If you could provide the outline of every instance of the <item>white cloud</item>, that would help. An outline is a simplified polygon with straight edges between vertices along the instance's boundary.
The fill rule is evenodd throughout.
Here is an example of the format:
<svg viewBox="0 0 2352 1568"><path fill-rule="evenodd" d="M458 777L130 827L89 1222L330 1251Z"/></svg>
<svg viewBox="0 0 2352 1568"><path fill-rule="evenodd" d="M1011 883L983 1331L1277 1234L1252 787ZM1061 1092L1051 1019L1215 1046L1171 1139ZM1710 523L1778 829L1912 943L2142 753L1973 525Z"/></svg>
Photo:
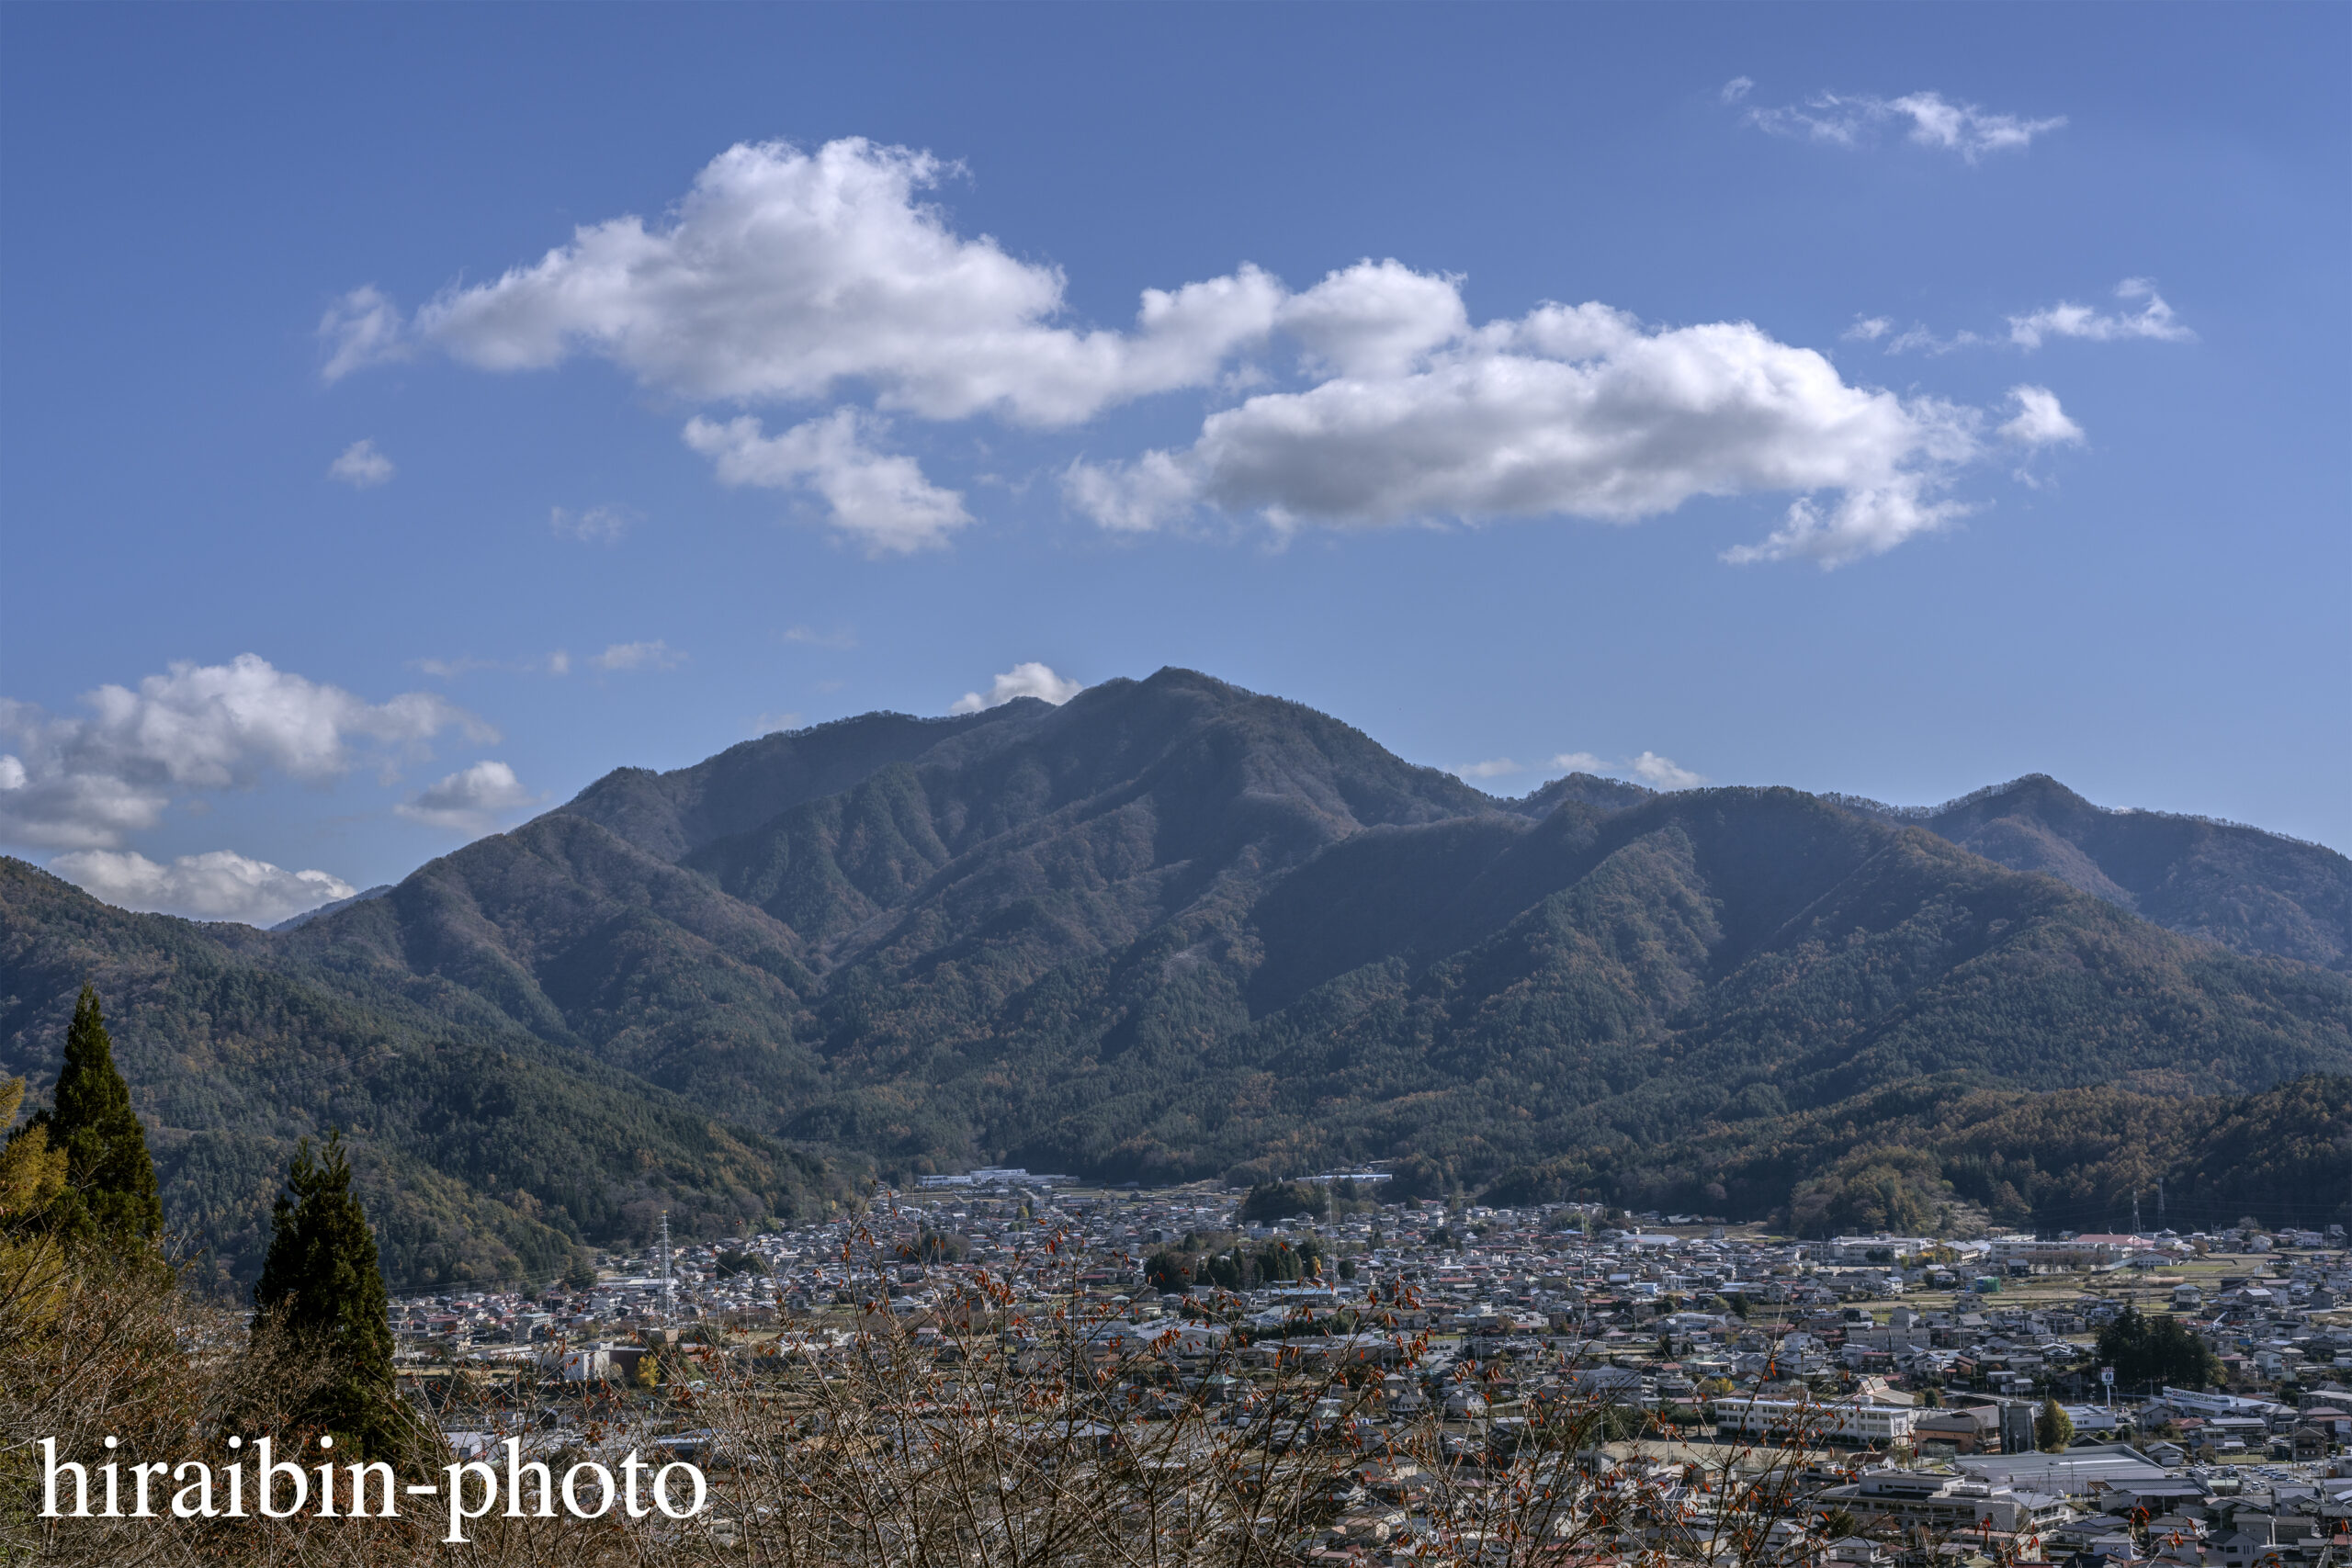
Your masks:
<svg viewBox="0 0 2352 1568"><path fill-rule="evenodd" d="M321 373L330 384L355 369L407 357L410 350L399 311L391 300L372 284L351 290L331 305L319 322L318 334L329 353Z"/></svg>
<svg viewBox="0 0 2352 1568"><path fill-rule="evenodd" d="M477 835L490 831L501 817L536 803L539 797L523 787L509 763L485 760L447 776L393 808L400 817L429 826Z"/></svg>
<svg viewBox="0 0 2352 1568"><path fill-rule="evenodd" d="M1932 90L1889 99L1871 96L1819 93L1795 106L1748 110L1747 121L1771 132L1849 147L1864 146L1887 129L1901 128L1912 143L1957 153L1972 164L1986 153L2026 150L2034 139L2068 123L2064 116L2037 119L1986 111L1975 105L1952 103ZM1725 103L1739 101L1726 95Z"/></svg>
<svg viewBox="0 0 2352 1568"><path fill-rule="evenodd" d="M573 512L560 506L550 508L549 529L555 536L588 543L616 544L631 525L641 520L638 513L626 507L604 505Z"/></svg>
<svg viewBox="0 0 2352 1568"><path fill-rule="evenodd" d="M1578 773L1632 778L1651 788L1668 792L1691 788L1706 782L1703 776L1646 749L1635 757L1611 761L1588 751L1563 752L1550 759L1550 766L1564 773Z"/></svg>
<svg viewBox="0 0 2352 1568"><path fill-rule="evenodd" d="M682 434L725 484L803 492L819 502L831 525L877 557L940 547L974 520L960 491L933 483L913 457L883 451L887 411L935 421L985 414L1033 426L1067 425L1147 393L1203 387L1239 401L1209 416L1190 447L1068 465L1061 477L1069 504L1109 530L1148 531L1204 508L1261 514L1277 528L1551 515L1627 523L1673 511L1695 496L1792 495L1781 527L1731 559L1805 558L1830 567L1883 550L1967 510L1942 496L1958 467L1981 455L1984 412L1844 381L1826 357L1738 321L1654 329L1607 305L1544 305L1519 318L1473 324L1457 278L1366 257L1296 294L1252 265L1172 291L1148 290L1130 331L1083 330L1065 323L1062 274L957 229L926 194L957 170L927 152L847 138L807 152L783 143L738 144L706 165L675 209L652 222L631 215L577 229L569 243L486 284L445 292L403 328L374 289L355 291L331 319L339 366L357 366L418 340L488 370L521 370L596 354L660 388L710 403L858 398L772 434L741 408L689 420ZM1819 97L1801 116L1806 134L1850 141L1879 126L1968 157L2024 144L2063 121L2018 119L1924 93L1895 99ZM1272 384L1276 355L1234 358L1279 338L1292 346L1305 383ZM557 513L557 531L609 537L618 524ZM1887 341L1894 322L1874 316L1848 332L1859 341ZM1795 110L1752 110L1760 122L1791 130ZM1722 96L1740 102L1753 83L1736 77Z"/></svg>
<svg viewBox="0 0 2352 1568"><path fill-rule="evenodd" d="M1266 393L1209 416L1193 447L1113 465L1073 464L1063 477L1068 502L1107 528L1146 529L1202 505L1261 512L1278 526L1386 525L1417 518L1567 515L1623 524L1671 511L1694 496L1800 491L1791 524L1826 515L1800 549L1770 544L1758 552L1804 555L1831 565L1882 551L1959 512L1931 496L1950 469L1977 455L1978 411L1845 383L1825 355L1779 343L1749 322L1651 331L1625 313L1590 303L1544 306L1522 318L1463 329L1440 346L1404 333L1362 354L1358 374L1337 376L1304 391ZM1840 492L1826 515L1809 499L1816 491Z"/></svg>
<svg viewBox="0 0 2352 1568"><path fill-rule="evenodd" d="M0 841L75 850L114 849L127 834L154 826L178 791L251 787L272 770L310 784L329 784L355 765L355 740L414 752L445 728L457 728L474 739L494 739L495 732L438 695L416 691L372 705L346 691L277 670L257 655L244 654L220 666L178 662L131 689L109 683L85 695L91 717L53 716L33 705L0 698L0 735L17 748L0 765Z"/></svg>
<svg viewBox="0 0 2352 1568"><path fill-rule="evenodd" d="M2011 442L2030 446L2061 444L2082 444L2086 435L2080 425L2064 412L2057 396L2046 389L2025 384L2011 389L2009 396L2018 406L2019 413L1998 428L1998 434Z"/></svg>
<svg viewBox="0 0 2352 1568"><path fill-rule="evenodd" d="M133 852L90 850L58 855L50 868L105 902L130 910L175 914L198 919L238 921L264 928L325 903L356 895L357 888L321 869L288 872L273 864L223 850L177 858L166 866Z"/></svg>
<svg viewBox="0 0 2352 1568"><path fill-rule="evenodd" d="M388 482L396 471L394 464L377 448L372 438L365 438L354 443L335 458L327 470L329 477L359 489L374 488Z"/></svg>
<svg viewBox="0 0 2352 1568"><path fill-rule="evenodd" d="M609 672L645 671L668 671L678 668L685 662L686 656L669 648L664 640L656 640L610 644L588 661L597 670ZM567 669L569 665L568 656L564 656Z"/></svg>
<svg viewBox="0 0 2352 1568"><path fill-rule="evenodd" d="M1744 100L1756 85L1753 79L1745 75L1738 75L1727 81L1719 91L1719 100L1725 105L1736 104Z"/></svg>
<svg viewBox="0 0 2352 1568"><path fill-rule="evenodd" d="M741 416L722 424L696 416L684 430L687 446L713 460L722 484L813 490L828 503L831 525L863 544L870 556L943 547L951 532L972 522L958 493L931 485L912 457L878 453L866 441L876 421L846 406L769 438L756 417Z"/></svg>
<svg viewBox="0 0 2352 1568"><path fill-rule="evenodd" d="M842 626L827 632L806 625L795 625L780 634L784 641L836 650L848 650L857 647L857 638L853 629Z"/></svg>
<svg viewBox="0 0 2352 1568"><path fill-rule="evenodd" d="M1734 547L1724 551L1721 558L1733 565L1797 559L1811 560L1826 570L1885 552L1913 537L1943 528L1968 513L1972 507L1957 502L1927 500L1917 484L1894 484L1882 489L1850 491L1826 509L1804 496L1791 504L1781 526L1757 544Z"/></svg>
<svg viewBox="0 0 2352 1568"><path fill-rule="evenodd" d="M1284 301L1275 316L1279 326L1301 342L1320 367L1343 378L1396 378L1418 367L1430 352L1464 335L1469 324L1457 277L1417 274L1393 259L1374 263L1368 258L1346 269L1332 272L1313 288Z"/></svg>
<svg viewBox="0 0 2352 1568"><path fill-rule="evenodd" d="M1458 766L1448 770L1456 776L1466 781L1478 780L1510 775L1527 771L1522 765L1509 758L1498 758Z"/></svg>
<svg viewBox="0 0 2352 1568"><path fill-rule="evenodd" d="M1266 333L1279 294L1276 284L1252 268L1173 291L1147 290L1131 334L1050 325L1064 307L1059 270L1011 256L990 237L966 238L919 196L958 170L929 153L849 138L807 152L783 143L739 144L711 161L668 220L651 226L634 215L577 229L571 243L485 285L448 292L418 311L414 330L463 361L495 371L551 367L577 350L608 356L649 383L704 400L815 400L850 382L871 388L880 405L944 420L988 411L1025 424L1065 425L1137 395L1209 383L1232 348Z"/></svg>
<svg viewBox="0 0 2352 1568"><path fill-rule="evenodd" d="M480 658L469 655L449 659L427 657L411 660L413 667L426 674L444 679L454 679L480 671L560 676L570 673L571 660L567 650L556 649L546 655L506 660Z"/></svg>
<svg viewBox="0 0 2352 1568"><path fill-rule="evenodd" d="M1889 317L1861 318L1842 335L1849 340L1879 342L1889 355L1918 351L1939 355L1962 349L1999 346L2033 352L2052 337L2104 342L2137 339L2171 342L2194 342L2197 333L2178 321L2173 310L2146 278L2130 278L2117 287L2118 299L2143 301L2136 313L2105 313L2070 301L2008 318L2006 335L1987 335L1967 329L1941 337L1920 323L1896 333Z"/></svg>
<svg viewBox="0 0 2352 1568"><path fill-rule="evenodd" d="M1989 345L1996 341L1966 329L1941 339L1921 323L1910 328L1884 339L1884 352L1892 356L1913 352L1923 352L1934 355L1947 355L1960 349Z"/></svg>
<svg viewBox="0 0 2352 1568"><path fill-rule="evenodd" d="M1101 465L1075 459L1062 473L1063 492L1069 504L1103 528L1117 532L1149 532L1192 510L1202 500L1199 467L1189 453L1178 455L1154 448L1129 461Z"/></svg>
<svg viewBox="0 0 2352 1568"><path fill-rule="evenodd" d="M1084 690L1082 683L1060 676L1041 661L1016 664L1012 671L996 675L987 695L969 691L950 705L949 713L958 715L975 713L992 708L1022 697L1035 697L1058 706Z"/></svg>
<svg viewBox="0 0 2352 1568"><path fill-rule="evenodd" d="M2030 351L2039 348L2048 337L2065 337L2101 342L2137 339L2174 342L2195 342L2196 333L2177 321L2174 312L2147 278L2130 278L2119 285L2115 292L2119 299L2143 301L2142 308L2133 314L2102 314L2090 308L2065 302L2008 320L2010 342Z"/></svg>
<svg viewBox="0 0 2352 1568"><path fill-rule="evenodd" d="M797 710L774 710L755 716L749 723L748 733L754 738L796 728L801 725L803 716Z"/></svg>
<svg viewBox="0 0 2352 1568"><path fill-rule="evenodd" d="M1673 760L1645 750L1626 764L1624 770L1640 782L1660 791L1676 791L1692 788L1705 782L1703 775L1676 764Z"/></svg>

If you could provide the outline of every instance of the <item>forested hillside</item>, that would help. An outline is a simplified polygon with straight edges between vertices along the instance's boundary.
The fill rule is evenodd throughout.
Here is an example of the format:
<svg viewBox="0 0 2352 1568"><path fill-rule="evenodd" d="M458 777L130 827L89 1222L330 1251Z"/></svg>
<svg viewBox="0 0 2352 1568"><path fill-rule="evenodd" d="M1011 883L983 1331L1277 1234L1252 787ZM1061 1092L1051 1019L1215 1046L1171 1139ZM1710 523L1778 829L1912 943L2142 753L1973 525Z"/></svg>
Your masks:
<svg viewBox="0 0 2352 1568"><path fill-rule="evenodd" d="M250 1280L267 1242L267 1213L297 1139L343 1128L380 1236L387 1272L397 1283L548 1274L560 1269L580 1243L644 1236L663 1207L688 1234L722 1232L766 1215L820 1209L832 1174L822 1162L717 1120L642 1082L487 1021L488 1010L451 1008L441 1017L352 976L309 972L283 953L284 942L245 929L120 912L20 862L0 859L0 1075L53 1077L65 1024L56 1004L90 979L107 1001L116 1056L150 1132L169 1224L209 1251L209 1273L225 1280Z"/></svg>
<svg viewBox="0 0 2352 1568"><path fill-rule="evenodd" d="M2041 1104L2126 1116L2262 1095L2306 1075L2352 1072L2352 982L2338 969L2342 856L2244 829L2069 806L2032 781L1925 816L1781 789L1652 792L1578 774L1510 802L1401 760L1332 717L1180 670L1091 688L1059 708L1031 700L947 721L880 714L749 742L679 773L616 772L557 811L425 865L390 890L276 933L120 914L14 862L0 879L0 1066L45 1082L73 993L86 976L106 991L127 1074L164 1151L175 1212L243 1265L267 1173L291 1136L335 1122L364 1134L404 1270L542 1267L573 1242L637 1235L661 1205L705 1235L835 1196L869 1162L892 1174L1003 1162L1126 1179L1274 1177L1383 1158L1444 1186L1613 1193L1815 1222L1879 1188L1873 1126L1932 1160L1895 1182L1928 1205L1959 1197L2028 1216L2103 1201L2123 1168L2110 1154L2013 1171ZM2268 1152L2203 1165L2232 1121L2167 1120L2148 1157L2219 1195ZM1994 1129L1965 1148L1924 1138L1957 1116Z"/></svg>

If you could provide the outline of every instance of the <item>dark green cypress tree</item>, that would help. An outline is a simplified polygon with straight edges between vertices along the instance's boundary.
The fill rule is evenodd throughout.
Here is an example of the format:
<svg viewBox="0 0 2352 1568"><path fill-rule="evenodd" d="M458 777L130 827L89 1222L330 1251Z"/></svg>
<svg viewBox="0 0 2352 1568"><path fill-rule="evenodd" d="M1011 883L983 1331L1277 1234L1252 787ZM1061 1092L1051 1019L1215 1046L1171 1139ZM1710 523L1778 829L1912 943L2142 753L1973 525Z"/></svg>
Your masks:
<svg viewBox="0 0 2352 1568"><path fill-rule="evenodd" d="M416 1428L396 1393L387 1292L379 1270L378 1246L362 1205L351 1190L351 1168L338 1133L331 1133L319 1157L304 1138L292 1160L287 1185L273 1209L273 1239L254 1291L256 1307L274 1315L285 1331L323 1354L328 1376L302 1411L305 1417L336 1435L338 1448L363 1459L402 1460L411 1454Z"/></svg>
<svg viewBox="0 0 2352 1568"><path fill-rule="evenodd" d="M45 1215L45 1228L70 1243L99 1247L130 1257L152 1256L161 1242L163 1220L155 1174L141 1124L130 1104L127 1085L113 1062L110 1040L95 987L85 984L69 1028L51 1108L33 1117L27 1126L46 1126L51 1145L67 1154L66 1185Z"/></svg>

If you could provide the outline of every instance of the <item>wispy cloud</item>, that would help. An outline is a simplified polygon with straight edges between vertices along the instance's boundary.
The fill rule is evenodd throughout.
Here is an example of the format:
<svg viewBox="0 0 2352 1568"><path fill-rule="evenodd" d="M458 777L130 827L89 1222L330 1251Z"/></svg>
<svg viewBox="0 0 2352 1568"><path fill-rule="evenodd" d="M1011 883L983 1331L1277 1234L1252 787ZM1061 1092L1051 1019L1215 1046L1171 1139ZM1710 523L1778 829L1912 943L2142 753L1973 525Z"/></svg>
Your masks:
<svg viewBox="0 0 2352 1568"><path fill-rule="evenodd" d="M452 658L425 657L411 660L411 667L437 679L455 679L481 671L559 676L570 673L571 656L564 649L556 649L544 656L507 660L486 659L468 655Z"/></svg>
<svg viewBox="0 0 2352 1568"><path fill-rule="evenodd" d="M2019 411L2016 416L1999 427L1998 434L2006 440L2030 447L2055 445L2080 445L2086 439L2081 426L2064 413L2056 396L2045 388L2021 384L2011 389L2009 396Z"/></svg>
<svg viewBox="0 0 2352 1568"><path fill-rule="evenodd" d="M686 660L686 655L672 649L662 639L611 644L588 661L600 671L617 672L643 671L667 671L680 668Z"/></svg>
<svg viewBox="0 0 2352 1568"><path fill-rule="evenodd" d="M2142 302L2139 310L2130 313L2102 313L2088 307L2064 302L2008 320L2010 342L2029 351L2040 348L2048 338L2060 337L2102 342L2136 339L2172 342L2195 342L2196 333L2179 321L2151 279L2137 277L2123 280L2114 291L2119 300Z"/></svg>
<svg viewBox="0 0 2352 1568"><path fill-rule="evenodd" d="M854 632L849 627L840 626L828 630L822 630L805 625L796 625L780 633L782 639L787 642L834 650L850 650L858 646Z"/></svg>
<svg viewBox="0 0 2352 1568"><path fill-rule="evenodd" d="M1524 765L1508 758L1498 758L1481 761L1459 765L1448 770L1466 782L1511 775L1528 771Z"/></svg>
<svg viewBox="0 0 2352 1568"><path fill-rule="evenodd" d="M327 470L329 477L357 489L376 488L388 482L396 473L395 464L377 448L372 438L365 438L352 444L331 463Z"/></svg>
<svg viewBox="0 0 2352 1568"><path fill-rule="evenodd" d="M1843 95L1824 91L1787 107L1749 108L1747 122L1772 133L1850 148L1868 146L1890 130L1898 130L1914 145L1952 152L1972 164L1988 153L2025 151L2034 140L2066 125L2065 116L2034 118L1986 110L1976 105L1953 102L1930 90L1892 98L1865 95ZM1752 82L1735 95L1731 88L1747 78L1737 78L1723 91L1725 104L1743 103Z"/></svg>
<svg viewBox="0 0 2352 1568"><path fill-rule="evenodd" d="M616 544L628 529L643 519L630 508L613 505L598 505L575 512L560 506L550 509L549 528L557 536L586 543Z"/></svg>
<svg viewBox="0 0 2352 1568"><path fill-rule="evenodd" d="M1897 332L1893 319L1883 316L1860 317L1840 335L1848 341L1875 343L1890 356L1917 352L1938 356L1964 349L2000 348L2032 353L2055 337L2103 343L2133 340L2180 343L2196 342L2197 333L2181 321L2150 279L2134 276L2116 286L2116 298L2140 306L2133 311L2102 312L2091 307L2065 302L2007 317L2006 333L1984 333L1966 329L1941 335L1921 323Z"/></svg>
<svg viewBox="0 0 2352 1568"><path fill-rule="evenodd" d="M401 316L392 300L372 284L355 288L334 301L323 314L317 331L327 355L321 371L322 378L332 384L348 373L367 367L404 358L412 352Z"/></svg>

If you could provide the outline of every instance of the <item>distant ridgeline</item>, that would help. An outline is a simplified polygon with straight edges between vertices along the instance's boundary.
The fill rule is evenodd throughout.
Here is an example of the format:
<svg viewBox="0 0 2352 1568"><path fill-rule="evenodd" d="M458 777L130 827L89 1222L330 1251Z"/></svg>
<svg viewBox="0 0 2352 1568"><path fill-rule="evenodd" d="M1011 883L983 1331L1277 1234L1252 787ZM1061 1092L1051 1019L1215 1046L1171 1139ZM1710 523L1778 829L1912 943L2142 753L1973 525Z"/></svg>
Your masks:
<svg viewBox="0 0 2352 1568"><path fill-rule="evenodd" d="M2326 849L2202 818L2100 810L2038 775L1924 813L1780 789L1649 790L1577 773L1510 801L1399 759L1334 718L1182 670L1093 687L1057 709L1031 699L948 720L876 714L748 742L680 772L616 771L554 812L427 864L393 887L277 932L122 913L20 862L0 862L0 1072L49 1081L78 987L95 980L158 1163L169 1222L211 1246L226 1277L252 1277L277 1176L296 1136L343 1128L397 1284L548 1272L581 1244L643 1239L665 1207L680 1234L718 1237L847 1199L869 1178L1012 1165L1115 1180L1267 1179L1392 1161L1395 1194L1485 1190L1521 1201L1574 1196L1821 1227L1916 1224L1964 1200L2012 1223L2108 1228L2160 1177L2175 1219L2352 1220L2352 863Z"/></svg>

